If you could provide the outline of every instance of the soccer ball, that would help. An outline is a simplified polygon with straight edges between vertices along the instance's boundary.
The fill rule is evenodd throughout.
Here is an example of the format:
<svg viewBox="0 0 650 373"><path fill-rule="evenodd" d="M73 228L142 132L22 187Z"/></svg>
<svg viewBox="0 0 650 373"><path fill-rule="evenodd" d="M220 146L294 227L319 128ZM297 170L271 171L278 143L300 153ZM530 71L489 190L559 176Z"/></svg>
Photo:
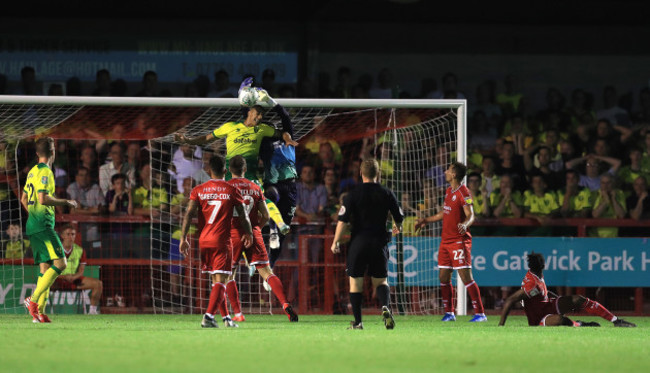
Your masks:
<svg viewBox="0 0 650 373"><path fill-rule="evenodd" d="M259 95L256 89L252 87L243 87L239 92L238 98L241 105L245 106L250 107L254 106L258 101Z"/></svg>

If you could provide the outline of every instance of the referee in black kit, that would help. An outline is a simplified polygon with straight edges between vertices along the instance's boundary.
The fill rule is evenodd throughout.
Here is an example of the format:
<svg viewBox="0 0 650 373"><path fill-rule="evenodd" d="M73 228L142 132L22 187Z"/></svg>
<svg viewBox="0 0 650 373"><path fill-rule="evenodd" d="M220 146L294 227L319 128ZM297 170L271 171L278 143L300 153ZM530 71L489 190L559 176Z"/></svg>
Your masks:
<svg viewBox="0 0 650 373"><path fill-rule="evenodd" d="M362 162L360 173L364 182L350 191L339 211L337 227L331 249L336 254L340 252L339 244L348 225L351 225L351 238L347 255L347 273L350 278L350 299L355 320L351 324L350 329L363 329L361 310L364 275L367 269L376 290L377 297L382 305L382 315L386 329L393 329L395 323L390 308L390 289L387 282L387 266L389 255L387 244L391 241L391 232L387 232L386 225L389 211L393 218L392 234L401 233L404 214L393 192L377 183L379 164L375 159L367 159Z"/></svg>

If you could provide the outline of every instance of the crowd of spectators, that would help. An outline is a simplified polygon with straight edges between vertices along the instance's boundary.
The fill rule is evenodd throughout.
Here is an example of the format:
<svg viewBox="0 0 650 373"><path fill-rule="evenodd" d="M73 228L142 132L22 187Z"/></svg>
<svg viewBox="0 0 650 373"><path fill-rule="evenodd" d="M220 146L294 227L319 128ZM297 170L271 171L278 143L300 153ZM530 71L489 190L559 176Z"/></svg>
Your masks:
<svg viewBox="0 0 650 373"><path fill-rule="evenodd" d="M545 107L532 108L517 86L517 77L508 74L501 83L490 80L476 84L476 92L469 101L468 132L468 186L474 195L475 209L479 219L528 217L539 222L541 226L532 228L502 227L475 227L475 234L496 235L529 234L539 235L576 234L563 227L554 227L550 219L561 217L646 219L650 216L650 203L646 195L650 175L650 88L640 89L637 101L631 93L619 96L614 86L604 86L600 100L593 93L577 88L567 95L555 88L548 89ZM169 231L173 231L180 212L173 201L186 201L187 189L207 180L206 167L213 150L183 145L173 149L166 163L150 168L150 150L145 139L156 134L136 119L136 123L112 126L113 138L130 129L142 135L143 140L58 140L55 168L57 195L78 200L80 208L75 214L106 216L142 216L150 218L170 217ZM348 146L331 137L303 142L297 151L299 172L296 221L302 225L297 233L315 233L318 225L335 220L344 193L359 182L359 159L373 154L369 149L374 145L379 153L383 144L368 144L368 138ZM306 80L295 87L276 84L273 70L263 72L261 85L275 97L374 98L465 98L455 74L447 73L441 77L439 88L436 79L423 79L421 92L414 94L401 90L390 69L381 69L375 85L370 74L361 74L355 84L350 68L340 67L331 87L327 74L321 74L318 86ZM423 172L416 191L404 191L399 196L406 214L405 234L417 234L408 225L428 209L439 207L440 188L444 188L444 172L451 153L440 145L429 156L435 165ZM134 224L117 220L108 227L103 223L85 223L80 231L84 242L89 248L106 246L105 236L117 241L137 232L149 234ZM237 84L222 70L215 73L213 81L203 75L187 85L183 95L195 97L236 97ZM64 89L49 87L49 94L113 96L127 96L125 81L112 79L109 70L99 70L93 92L80 92L78 79L72 77ZM15 193L6 179L0 185L0 199L2 214L3 248L9 240L15 248L2 253L4 257L18 253L14 228L6 224L19 207ZM134 96L171 96L172 92L158 89L157 73L150 71L144 74L141 88ZM27 140L20 143L17 161L21 181L34 162L32 143ZM0 93L39 94L34 68L24 67L20 91ZM589 230L589 236L643 235L643 229L598 227ZM0 174L15 167L8 142L0 144ZM316 262L323 251L314 244L310 255ZM139 256L131 247L118 255ZM384 172L392 172L389 164L383 163Z"/></svg>

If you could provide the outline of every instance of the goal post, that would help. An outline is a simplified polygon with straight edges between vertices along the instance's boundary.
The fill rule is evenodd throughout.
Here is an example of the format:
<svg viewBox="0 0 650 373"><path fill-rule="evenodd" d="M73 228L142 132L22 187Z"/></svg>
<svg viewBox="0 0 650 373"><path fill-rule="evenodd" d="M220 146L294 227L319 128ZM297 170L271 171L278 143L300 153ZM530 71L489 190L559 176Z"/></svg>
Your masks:
<svg viewBox="0 0 650 373"><path fill-rule="evenodd" d="M176 244L180 215L184 210L178 190L183 184L170 175L179 146L174 140L174 133L184 132L190 136L205 135L227 121L243 119L237 99L26 96L0 96L0 143L5 143L4 157L15 161L12 169L2 168L4 185L11 186L9 199L19 199L23 180L18 165L24 140L41 135L50 135L59 140L112 140L145 141L148 153L149 185L167 191L166 202L147 205L149 215L143 218L149 228L140 231L147 234L145 255L138 254L135 234L126 241L107 241L101 236L101 253L92 252L93 263L102 263L102 273L111 291L105 295L128 294L128 281L145 281L150 299L134 294L127 298L146 307L149 301L154 312L193 312L206 300L208 281L196 271L196 254L191 261L172 255L169 248ZM454 160L465 163L467 156L466 100L374 99L277 99L290 113L295 129L294 136L301 143L335 142L347 162L364 154L376 155L381 165L380 182L393 190L400 201L411 203L415 214L433 215L444 201L444 188L439 183L439 169ZM396 236L390 244L389 282L394 290L394 299L400 313L417 314L440 312L437 271L434 255L439 244L440 224L435 224L418 234L412 231ZM242 306L250 313L272 312L272 297L262 289L258 274L249 278L243 265L236 280L243 285ZM322 281L325 275L345 276L341 269L344 257L325 265L317 261L330 260L320 252L308 273L311 288L316 289L317 297L328 299ZM7 260L2 252L1 290L23 283L29 260ZM121 217L115 220L109 215L73 221L109 227L107 231L99 230L102 236L110 234L115 225L140 224L138 219ZM287 262L293 264L277 267L286 288L290 288L298 271L295 266L306 264L290 258ZM6 292L15 299L0 306L0 312L19 312L21 292ZM458 277L457 284L458 314L466 313L465 289ZM24 222L26 214L14 200L10 216L17 222ZM173 299L178 284L191 295L191 304ZM300 238L284 244L297 251L310 249L300 246ZM307 312L322 312L322 300L306 302L315 305ZM154 129L150 132L136 131L136 120L148 121L143 128ZM323 231L319 233L305 233L313 240L321 240L328 235ZM278 122L278 118L269 111L265 114L264 123ZM225 145L216 141L209 150L223 153ZM89 138L87 129L92 126L96 130L93 138ZM200 153L195 152L192 159L200 163ZM65 216L57 217L57 222L72 220ZM126 127L125 131L115 131L117 125ZM300 155L316 156L305 150ZM173 271L180 271L179 279L174 277ZM297 297L310 293L297 291ZM299 166L308 159L298 159ZM374 301L366 299L365 304L370 305ZM125 282L118 276L128 276ZM303 231L296 227L297 236ZM321 242L321 249L329 249ZM128 253L128 258L119 257Z"/></svg>

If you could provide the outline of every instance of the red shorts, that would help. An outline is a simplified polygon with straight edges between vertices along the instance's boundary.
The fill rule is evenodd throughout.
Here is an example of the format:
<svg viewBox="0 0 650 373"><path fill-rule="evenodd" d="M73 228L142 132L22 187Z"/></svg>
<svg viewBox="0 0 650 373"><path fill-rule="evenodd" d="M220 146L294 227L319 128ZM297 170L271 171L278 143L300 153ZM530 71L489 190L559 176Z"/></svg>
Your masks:
<svg viewBox="0 0 650 373"><path fill-rule="evenodd" d="M235 229L231 229L231 242L233 250L232 263L232 268L238 267L242 255L242 251L246 255L249 265L254 265L258 268L263 268L269 265L269 259L260 228L256 227L253 231L254 241L250 248L245 248L241 240L242 233Z"/></svg>
<svg viewBox="0 0 650 373"><path fill-rule="evenodd" d="M545 320L547 316L559 314L559 310L557 308L557 298L551 298L545 302L540 302L530 305L525 308L525 312L527 317L529 326L545 326Z"/></svg>
<svg viewBox="0 0 650 373"><path fill-rule="evenodd" d="M202 273L216 274L217 273L231 275L232 249L229 244L227 247L219 249L208 247L201 247L200 249L201 265Z"/></svg>
<svg viewBox="0 0 650 373"><path fill-rule="evenodd" d="M471 250L472 244L471 239L467 239L467 240L450 243L441 243L438 255L438 267L441 268L455 269L466 268L471 268Z"/></svg>
<svg viewBox="0 0 650 373"><path fill-rule="evenodd" d="M83 276L72 282L71 283L60 278L56 278L55 282L52 287L53 290L57 290L68 291L77 290L77 287L81 285L84 278Z"/></svg>

